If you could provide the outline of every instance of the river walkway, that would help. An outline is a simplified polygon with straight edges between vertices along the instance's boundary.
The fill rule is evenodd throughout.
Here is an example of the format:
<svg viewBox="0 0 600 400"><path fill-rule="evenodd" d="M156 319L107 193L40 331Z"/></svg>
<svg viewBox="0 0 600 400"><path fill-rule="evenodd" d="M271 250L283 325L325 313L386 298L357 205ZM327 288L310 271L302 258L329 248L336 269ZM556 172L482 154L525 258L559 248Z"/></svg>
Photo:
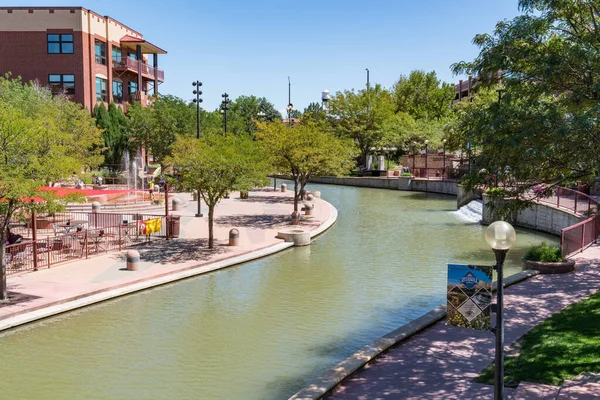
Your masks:
<svg viewBox="0 0 600 400"><path fill-rule="evenodd" d="M493 386L474 383L473 379L487 366L494 362L494 336L488 332L463 329L446 325L443 319L403 341L372 361L339 386L324 398L337 400L346 399L493 399ZM505 344L507 349L532 328L569 305L585 299L600 289L600 246L594 245L572 259L577 260L576 272L560 275L538 275L507 288L505 292ZM592 399L600 393L600 384L592 382L566 381L562 388L523 382L517 389L506 388L505 394L513 399ZM309 394L311 390L322 390L328 383L322 382L306 389L293 398L315 398Z"/></svg>
<svg viewBox="0 0 600 400"><path fill-rule="evenodd" d="M134 247L140 254L139 271L127 271L125 251L112 253L59 265L50 268L8 277L9 301L0 303L0 331L46 317L177 280L227 267L271 254L294 245L276 237L277 231L289 226L290 216L293 210L293 192L288 191L284 193L267 188L250 192L248 199L240 200L237 193L232 193L231 198L222 200L215 210L214 249L208 250L208 209L203 202L203 218L196 218L197 204L189 194L172 194L170 198L178 198L183 201L181 210L170 213L181 216L180 238L171 240L157 239L149 243ZM320 233L335 222L337 211L326 201L315 198L312 216L303 215L299 227L310 231L312 236ZM239 229L240 245L233 247L228 246L229 231L233 228Z"/></svg>

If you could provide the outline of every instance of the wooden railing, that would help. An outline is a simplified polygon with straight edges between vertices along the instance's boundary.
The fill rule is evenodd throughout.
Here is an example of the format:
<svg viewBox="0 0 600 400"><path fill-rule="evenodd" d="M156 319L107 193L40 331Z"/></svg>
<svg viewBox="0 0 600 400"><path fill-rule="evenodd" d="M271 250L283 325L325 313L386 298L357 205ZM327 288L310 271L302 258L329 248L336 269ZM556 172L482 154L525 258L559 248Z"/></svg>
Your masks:
<svg viewBox="0 0 600 400"><path fill-rule="evenodd" d="M113 68L118 69L123 69L138 73L138 68L141 67L142 75L150 79L155 80L164 81L164 71L158 68L153 67L141 61L127 57L117 61L113 61Z"/></svg>

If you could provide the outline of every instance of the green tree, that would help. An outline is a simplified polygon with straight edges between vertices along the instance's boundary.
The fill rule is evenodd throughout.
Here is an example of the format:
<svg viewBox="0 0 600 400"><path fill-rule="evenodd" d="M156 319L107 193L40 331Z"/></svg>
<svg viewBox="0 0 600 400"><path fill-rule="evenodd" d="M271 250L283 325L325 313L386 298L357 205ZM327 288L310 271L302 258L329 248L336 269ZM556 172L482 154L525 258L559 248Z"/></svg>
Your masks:
<svg viewBox="0 0 600 400"><path fill-rule="evenodd" d="M155 162L161 163L161 170L166 159L171 153L173 145L178 135L196 136L196 110L178 97L167 95L155 98L151 106L145 109L139 105L134 105L129 112L129 126L132 136L136 142L143 145L153 157Z"/></svg>
<svg viewBox="0 0 600 400"><path fill-rule="evenodd" d="M299 124L292 128L279 121L272 123L258 123L259 129L256 135L263 147L265 152L271 155L272 162L277 172L284 172L290 175L294 183L294 211L298 211L298 202L300 198L300 194L311 177L315 177L327 175L339 175L347 172L353 167L353 158L356 154L356 149L351 140L338 138L327 132L321 126L311 123Z"/></svg>
<svg viewBox="0 0 600 400"><path fill-rule="evenodd" d="M454 130L456 136L473 138L480 149L476 161L482 168L497 175L499 180L513 180L515 184L507 188L507 196L525 200L531 185L541 182L556 184L582 179L590 182L600 174L600 138L598 122L600 118L600 61L599 5L597 0L519 0L519 7L525 13L509 21L499 21L493 33L476 35L473 42L480 47L480 54L472 62L461 62L453 65L454 72L477 75L479 88L489 87L492 92L499 77L504 93L501 100L493 100L464 109Z"/></svg>
<svg viewBox="0 0 600 400"><path fill-rule="evenodd" d="M416 70L410 73L408 77L404 76L400 76L393 88L393 99L397 113L402 112L407 113L417 120L438 120L449 117L451 113L450 107L455 96L455 91L453 85L440 81L437 77L435 71L427 72Z"/></svg>
<svg viewBox="0 0 600 400"><path fill-rule="evenodd" d="M326 120L326 113L321 104L315 102L311 102L303 111L303 121L308 120L315 122L321 122Z"/></svg>
<svg viewBox="0 0 600 400"><path fill-rule="evenodd" d="M173 153L168 162L180 171L182 176L182 184L185 189L199 192L209 208L208 216L209 232L209 238L208 245L211 250L214 246L214 210L219 201L233 190L247 191L251 188L267 184L267 176L269 165L257 143L247 136L243 135L206 133L200 140L194 138L179 136L173 147Z"/></svg>
<svg viewBox="0 0 600 400"><path fill-rule="evenodd" d="M119 169L121 161L125 152L130 151L131 147L127 126L127 121L123 111L111 102L107 110L103 103L97 104L94 108L93 116L96 120L96 124L102 131L102 138L104 142L104 163L109 169L114 170Z"/></svg>
<svg viewBox="0 0 600 400"><path fill-rule="evenodd" d="M69 176L74 172L92 166L101 159L89 149L101 146L100 133L88 111L60 96L53 96L49 90L31 83L23 84L20 79L12 79L8 75L0 78L0 261L1 265L0 282L0 300L7 299L5 247L7 228L10 221L16 213L28 214L33 208L39 211L51 209L56 210L60 203L51 192L40 190L43 185ZM29 199L33 197L41 198L47 202L32 203Z"/></svg>
<svg viewBox="0 0 600 400"><path fill-rule="evenodd" d="M230 108L227 115L228 121L228 130L236 134L243 134L254 135L256 131L256 120L261 120L268 121L281 120L281 115L267 99L257 97L252 95L250 96L241 96L231 102ZM259 112L265 115L259 117Z"/></svg>
<svg viewBox="0 0 600 400"><path fill-rule="evenodd" d="M393 115L394 107L390 93L378 84L369 90L351 91L338 92L329 102L329 120L333 130L338 137L350 139L355 142L360 152L360 161L362 165L366 165L366 158L371 149L383 146L382 140L386 133L386 125Z"/></svg>

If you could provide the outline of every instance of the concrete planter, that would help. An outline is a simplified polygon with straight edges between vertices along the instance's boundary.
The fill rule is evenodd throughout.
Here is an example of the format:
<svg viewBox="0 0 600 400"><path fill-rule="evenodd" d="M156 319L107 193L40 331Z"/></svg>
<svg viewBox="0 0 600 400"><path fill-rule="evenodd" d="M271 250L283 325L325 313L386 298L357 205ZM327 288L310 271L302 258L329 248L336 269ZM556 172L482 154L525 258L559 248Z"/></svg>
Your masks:
<svg viewBox="0 0 600 400"><path fill-rule="evenodd" d="M547 262L535 261L523 260L524 264L530 269L538 270L542 274L559 274L571 272L573 271L576 263L574 260L568 260L561 262Z"/></svg>

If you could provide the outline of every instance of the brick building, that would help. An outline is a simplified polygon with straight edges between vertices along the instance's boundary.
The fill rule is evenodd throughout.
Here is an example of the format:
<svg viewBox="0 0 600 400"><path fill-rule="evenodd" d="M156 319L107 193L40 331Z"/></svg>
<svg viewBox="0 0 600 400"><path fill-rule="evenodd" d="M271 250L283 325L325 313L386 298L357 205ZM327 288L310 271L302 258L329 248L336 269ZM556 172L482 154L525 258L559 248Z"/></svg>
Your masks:
<svg viewBox="0 0 600 400"><path fill-rule="evenodd" d="M164 81L164 71L158 68L158 54L167 54L164 50L145 40L142 34L107 16L101 16L94 12L81 7L0 7L0 74L11 72L13 76L21 76L24 81L36 80L43 85L47 85L54 91L63 91L75 101L92 110L96 103L113 101L122 105L136 101L147 104L148 95L157 93L159 84Z"/></svg>

